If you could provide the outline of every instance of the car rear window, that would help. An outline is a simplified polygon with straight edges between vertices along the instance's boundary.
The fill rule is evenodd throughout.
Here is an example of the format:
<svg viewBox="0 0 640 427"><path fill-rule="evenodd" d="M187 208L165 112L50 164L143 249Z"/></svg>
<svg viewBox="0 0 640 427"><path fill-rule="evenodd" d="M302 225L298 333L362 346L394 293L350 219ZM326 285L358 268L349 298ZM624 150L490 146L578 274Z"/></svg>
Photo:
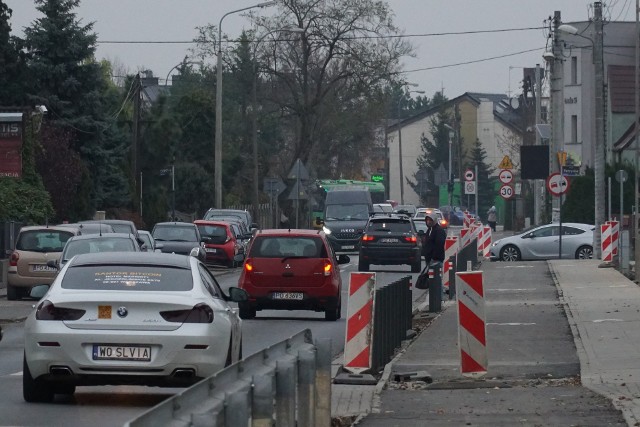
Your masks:
<svg viewBox="0 0 640 427"><path fill-rule="evenodd" d="M85 239L71 240L65 249L65 258L69 259L75 255L88 253L111 252L120 252L118 251L130 252L137 251L132 240L128 238L116 237L101 237L103 238L91 239Z"/></svg>
<svg viewBox="0 0 640 427"><path fill-rule="evenodd" d="M225 226L219 225L207 225L199 224L198 228L202 237L209 237L212 244L222 244L226 242L227 236L227 230Z"/></svg>
<svg viewBox="0 0 640 427"><path fill-rule="evenodd" d="M16 244L16 249L18 250L34 252L61 252L63 249L66 243L74 234L71 232L55 230L33 230L21 232Z"/></svg>
<svg viewBox="0 0 640 427"><path fill-rule="evenodd" d="M182 241L189 242L198 240L197 237L196 232L194 227L177 226L167 225L162 225L154 227L153 234L154 239L158 240L173 241Z"/></svg>
<svg viewBox="0 0 640 427"><path fill-rule="evenodd" d="M386 232L407 233L412 231L411 224L407 221L371 221L368 226L367 231L372 232Z"/></svg>
<svg viewBox="0 0 640 427"><path fill-rule="evenodd" d="M321 238L317 237L302 237L288 236L278 237L265 236L261 237L257 237L252 246L248 256L253 258L260 257L272 258L293 257L291 256L300 257L323 258L328 258L326 248Z"/></svg>
<svg viewBox="0 0 640 427"><path fill-rule="evenodd" d="M71 266L66 272L61 283L62 288L67 289L96 290L139 291L190 291L193 287L192 275L190 269L153 266L103 265L96 266Z"/></svg>

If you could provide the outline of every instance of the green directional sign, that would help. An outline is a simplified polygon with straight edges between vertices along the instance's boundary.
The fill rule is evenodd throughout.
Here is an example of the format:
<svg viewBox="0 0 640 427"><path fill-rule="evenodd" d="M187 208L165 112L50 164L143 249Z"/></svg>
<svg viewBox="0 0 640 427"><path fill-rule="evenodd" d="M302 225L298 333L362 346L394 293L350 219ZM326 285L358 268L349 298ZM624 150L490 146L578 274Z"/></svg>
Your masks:
<svg viewBox="0 0 640 427"><path fill-rule="evenodd" d="M384 175L380 174L376 174L371 176L371 181L376 182L384 182Z"/></svg>

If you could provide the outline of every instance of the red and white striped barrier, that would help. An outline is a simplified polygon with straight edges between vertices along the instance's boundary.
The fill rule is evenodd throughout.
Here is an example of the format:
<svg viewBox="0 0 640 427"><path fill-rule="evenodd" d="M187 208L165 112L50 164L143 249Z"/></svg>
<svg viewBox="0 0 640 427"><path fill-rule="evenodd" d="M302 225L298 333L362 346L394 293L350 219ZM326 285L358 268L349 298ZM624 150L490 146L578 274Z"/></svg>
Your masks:
<svg viewBox="0 0 640 427"><path fill-rule="evenodd" d="M613 220L611 221L607 221L604 223L609 224L613 227L611 229L612 247L612 255L617 257L618 253L619 239L620 222L618 221Z"/></svg>
<svg viewBox="0 0 640 427"><path fill-rule="evenodd" d="M468 211L464 211L463 214L463 228L469 228L473 222L473 218L469 212Z"/></svg>
<svg viewBox="0 0 640 427"><path fill-rule="evenodd" d="M612 228L612 224L606 223L601 225L601 249L602 261L607 262L612 262L613 260Z"/></svg>
<svg viewBox="0 0 640 427"><path fill-rule="evenodd" d="M478 241L478 251L482 257L489 257L490 253L490 247L492 239L492 231L490 226L481 226L482 231Z"/></svg>
<svg viewBox="0 0 640 427"><path fill-rule="evenodd" d="M454 267L450 259L452 256L455 257L457 253L458 249L458 238L454 236L451 237L447 237L445 241L445 259L443 263L442 280L442 284L445 290L449 288L450 284L449 275L450 270Z"/></svg>
<svg viewBox="0 0 640 427"><path fill-rule="evenodd" d="M348 315L346 325L346 334L344 354L344 369L354 374L359 374L371 368L371 344L373 340L373 320L375 301L375 273L369 273L351 272L349 286Z"/></svg>
<svg viewBox="0 0 640 427"><path fill-rule="evenodd" d="M471 239L471 230L468 228L463 228L460 230L460 234L459 247L461 248L466 246L470 243Z"/></svg>
<svg viewBox="0 0 640 427"><path fill-rule="evenodd" d="M458 311L458 341L460 352L460 365L462 375L479 377L486 374L488 366L484 292L482 271L456 272L457 279L456 284L456 292Z"/></svg>

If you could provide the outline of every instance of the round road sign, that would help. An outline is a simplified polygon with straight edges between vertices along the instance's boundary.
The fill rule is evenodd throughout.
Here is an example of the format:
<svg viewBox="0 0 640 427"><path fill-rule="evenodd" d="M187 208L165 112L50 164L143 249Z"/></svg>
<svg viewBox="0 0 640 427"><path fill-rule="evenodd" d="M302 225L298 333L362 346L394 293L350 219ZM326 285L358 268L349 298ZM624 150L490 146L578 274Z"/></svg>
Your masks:
<svg viewBox="0 0 640 427"><path fill-rule="evenodd" d="M503 184L500 189L500 196L507 200L513 197L515 193L514 192L514 188L507 184Z"/></svg>
<svg viewBox="0 0 640 427"><path fill-rule="evenodd" d="M499 174L499 178L500 182L504 184L508 184L512 182L513 178L513 174L510 170L506 169L502 169Z"/></svg>
<svg viewBox="0 0 640 427"><path fill-rule="evenodd" d="M466 181L473 181L475 177L473 170L469 169L468 168L465 172L464 177Z"/></svg>
<svg viewBox="0 0 640 427"><path fill-rule="evenodd" d="M464 184L465 195L466 194L470 195L472 194L476 194L476 182L474 181L466 181Z"/></svg>
<svg viewBox="0 0 640 427"><path fill-rule="evenodd" d="M569 186L569 182L566 176L564 176L559 173L553 173L547 178L546 182L546 186L549 192L554 196L559 196L567 192Z"/></svg>

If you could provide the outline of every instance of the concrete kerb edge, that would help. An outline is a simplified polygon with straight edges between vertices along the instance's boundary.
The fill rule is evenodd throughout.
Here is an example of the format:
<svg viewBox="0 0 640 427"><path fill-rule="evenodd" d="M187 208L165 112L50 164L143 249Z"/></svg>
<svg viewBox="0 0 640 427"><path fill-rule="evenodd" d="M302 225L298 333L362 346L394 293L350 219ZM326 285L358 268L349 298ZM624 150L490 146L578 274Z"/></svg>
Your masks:
<svg viewBox="0 0 640 427"><path fill-rule="evenodd" d="M604 390L596 385L588 383L582 382L582 366L587 365L588 361L586 355L587 353L583 343L578 325L574 317L570 306L564 296L564 293L558 279L556 271L551 261L546 261L555 286L557 290L559 299L564 309L574 340L581 367L581 374L580 383L588 389L608 399L616 409L620 410L628 426L633 426L640 425L640 420L634 415L633 410L625 405L621 405L614 392Z"/></svg>

